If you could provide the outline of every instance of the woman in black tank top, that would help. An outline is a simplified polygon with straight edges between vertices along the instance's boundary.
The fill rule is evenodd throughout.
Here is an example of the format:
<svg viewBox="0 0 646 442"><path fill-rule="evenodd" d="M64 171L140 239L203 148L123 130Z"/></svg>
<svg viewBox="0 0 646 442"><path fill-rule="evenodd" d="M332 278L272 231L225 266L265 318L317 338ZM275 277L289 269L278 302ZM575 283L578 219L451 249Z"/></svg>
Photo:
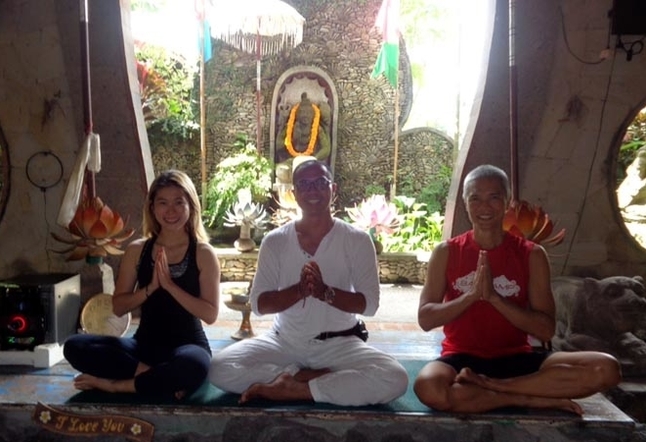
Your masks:
<svg viewBox="0 0 646 442"><path fill-rule="evenodd" d="M201 321L211 324L215 322L218 313L220 268L215 250L210 246L201 218L201 209L196 189L188 176L183 172L172 170L160 174L152 184L147 196L143 214L143 237L129 244L122 258L113 298L113 311L119 316L139 308L141 312L139 326L132 337L118 337L81 334L72 336L64 343L64 355L71 365L82 373L74 379L75 387L81 390L97 389L110 392L128 392L163 398L182 398L199 388L205 380L209 370L211 351Z"/></svg>

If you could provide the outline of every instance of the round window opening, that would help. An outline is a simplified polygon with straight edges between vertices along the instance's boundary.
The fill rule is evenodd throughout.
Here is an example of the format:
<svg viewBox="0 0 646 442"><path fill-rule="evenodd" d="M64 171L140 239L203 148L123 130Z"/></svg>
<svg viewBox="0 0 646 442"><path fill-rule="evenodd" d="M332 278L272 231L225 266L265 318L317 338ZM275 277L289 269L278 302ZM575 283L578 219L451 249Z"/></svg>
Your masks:
<svg viewBox="0 0 646 442"><path fill-rule="evenodd" d="M638 112L633 120L627 127L624 133L618 153L616 174L617 178L617 184L616 192L618 208L629 233L642 248L646 248L646 106Z"/></svg>

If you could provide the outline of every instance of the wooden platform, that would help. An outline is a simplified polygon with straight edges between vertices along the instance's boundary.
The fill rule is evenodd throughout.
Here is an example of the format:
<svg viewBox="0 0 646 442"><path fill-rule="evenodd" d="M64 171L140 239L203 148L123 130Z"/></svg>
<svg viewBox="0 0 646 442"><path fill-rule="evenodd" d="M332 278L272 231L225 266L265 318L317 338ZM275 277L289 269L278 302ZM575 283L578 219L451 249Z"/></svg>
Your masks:
<svg viewBox="0 0 646 442"><path fill-rule="evenodd" d="M434 441L545 441L556 442L573 440L638 442L645 439L641 426L601 394L579 401L585 410L584 416L580 417L557 411L517 409L508 409L477 415L457 415L433 412L416 401L410 390L406 396L385 406L349 408L320 404L255 404L251 406L237 406L235 395L205 395L183 403L147 403L129 396L109 397L76 391L71 383L76 372L63 360L50 367L41 368L25 365L3 365L0 370L0 441L53 441L86 440L92 435L97 442L132 440L177 441L299 441L358 441ZM411 309L400 301L396 307L386 303L380 322L370 322L370 343L394 355L410 367L420 367L426 361L438 355L442 331L422 332L412 320L387 321L396 317L396 308ZM231 337L239 325L238 312L223 312L216 326L206 328L212 348L216 351L234 342ZM260 334L269 327L269 321L252 318L253 329ZM153 433L131 433L146 427ZM116 432L123 419L127 422ZM58 421L60 429L52 426Z"/></svg>
<svg viewBox="0 0 646 442"><path fill-rule="evenodd" d="M87 393L74 390L72 380L76 372L64 361L49 368L37 368L25 366L0 366L0 433L6 441L36 440L41 441L68 440L66 436L43 426L35 412L38 402L70 416L66 426L74 416L88 417L101 422L121 416L139 419L153 426L155 441L352 441L562 441L575 440L598 441L638 441L639 428L634 420L600 394L581 400L585 413L582 418L556 411L514 409L468 416L439 413L426 409L420 404L401 403L386 407L341 408L332 406L273 404L265 406L235 406L235 398L224 398L221 402L181 404L147 404L121 397L100 402L87 402ZM408 347L413 357L419 357L421 351L439 338L431 333L404 331L374 331L371 337L375 346L391 351L401 358L406 356L403 350ZM228 345L233 341L227 336L211 340L214 350ZM101 441L124 440L124 436L99 433ZM231 330L219 330L217 334L228 334Z"/></svg>

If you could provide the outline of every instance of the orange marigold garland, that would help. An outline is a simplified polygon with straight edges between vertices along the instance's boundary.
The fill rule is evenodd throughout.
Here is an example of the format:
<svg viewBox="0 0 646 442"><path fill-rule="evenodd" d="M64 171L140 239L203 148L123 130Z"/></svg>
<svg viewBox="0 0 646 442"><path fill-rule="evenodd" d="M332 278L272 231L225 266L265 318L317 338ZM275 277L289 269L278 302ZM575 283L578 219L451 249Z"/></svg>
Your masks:
<svg viewBox="0 0 646 442"><path fill-rule="evenodd" d="M301 156L309 156L313 154L317 139L318 139L318 135L320 119L320 110L317 105L311 104L314 111L314 116L312 124L309 142L307 148L304 152L297 152L294 148L292 142L296 114L300 104L296 104L292 109L287 124L287 129L285 139L285 146L287 150L292 157Z"/></svg>

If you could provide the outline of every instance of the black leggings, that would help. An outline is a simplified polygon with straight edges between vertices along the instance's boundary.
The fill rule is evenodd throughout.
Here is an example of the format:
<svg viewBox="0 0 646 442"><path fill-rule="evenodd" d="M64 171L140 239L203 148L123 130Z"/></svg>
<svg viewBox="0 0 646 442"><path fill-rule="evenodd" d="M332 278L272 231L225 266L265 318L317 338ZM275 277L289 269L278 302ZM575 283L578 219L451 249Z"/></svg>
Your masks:
<svg viewBox="0 0 646 442"><path fill-rule="evenodd" d="M538 350L527 353L521 353L505 356L493 358L483 358L467 354L463 354L457 353L438 358L437 360L452 366L456 372L460 372L463 368L467 367L476 373L480 374L493 378L503 379L521 376L533 373L539 370L542 364L549 355L549 351Z"/></svg>
<svg viewBox="0 0 646 442"><path fill-rule="evenodd" d="M63 350L66 359L72 367L81 372L101 378L121 380L134 378L136 391L140 394L165 397L173 397L176 392L183 391L189 394L198 389L206 379L210 365L211 355L203 348L194 344L186 344L173 349L156 349L156 352L144 351L134 338L124 338L86 334L77 334L66 339ZM152 368L134 377L134 375L140 361Z"/></svg>

